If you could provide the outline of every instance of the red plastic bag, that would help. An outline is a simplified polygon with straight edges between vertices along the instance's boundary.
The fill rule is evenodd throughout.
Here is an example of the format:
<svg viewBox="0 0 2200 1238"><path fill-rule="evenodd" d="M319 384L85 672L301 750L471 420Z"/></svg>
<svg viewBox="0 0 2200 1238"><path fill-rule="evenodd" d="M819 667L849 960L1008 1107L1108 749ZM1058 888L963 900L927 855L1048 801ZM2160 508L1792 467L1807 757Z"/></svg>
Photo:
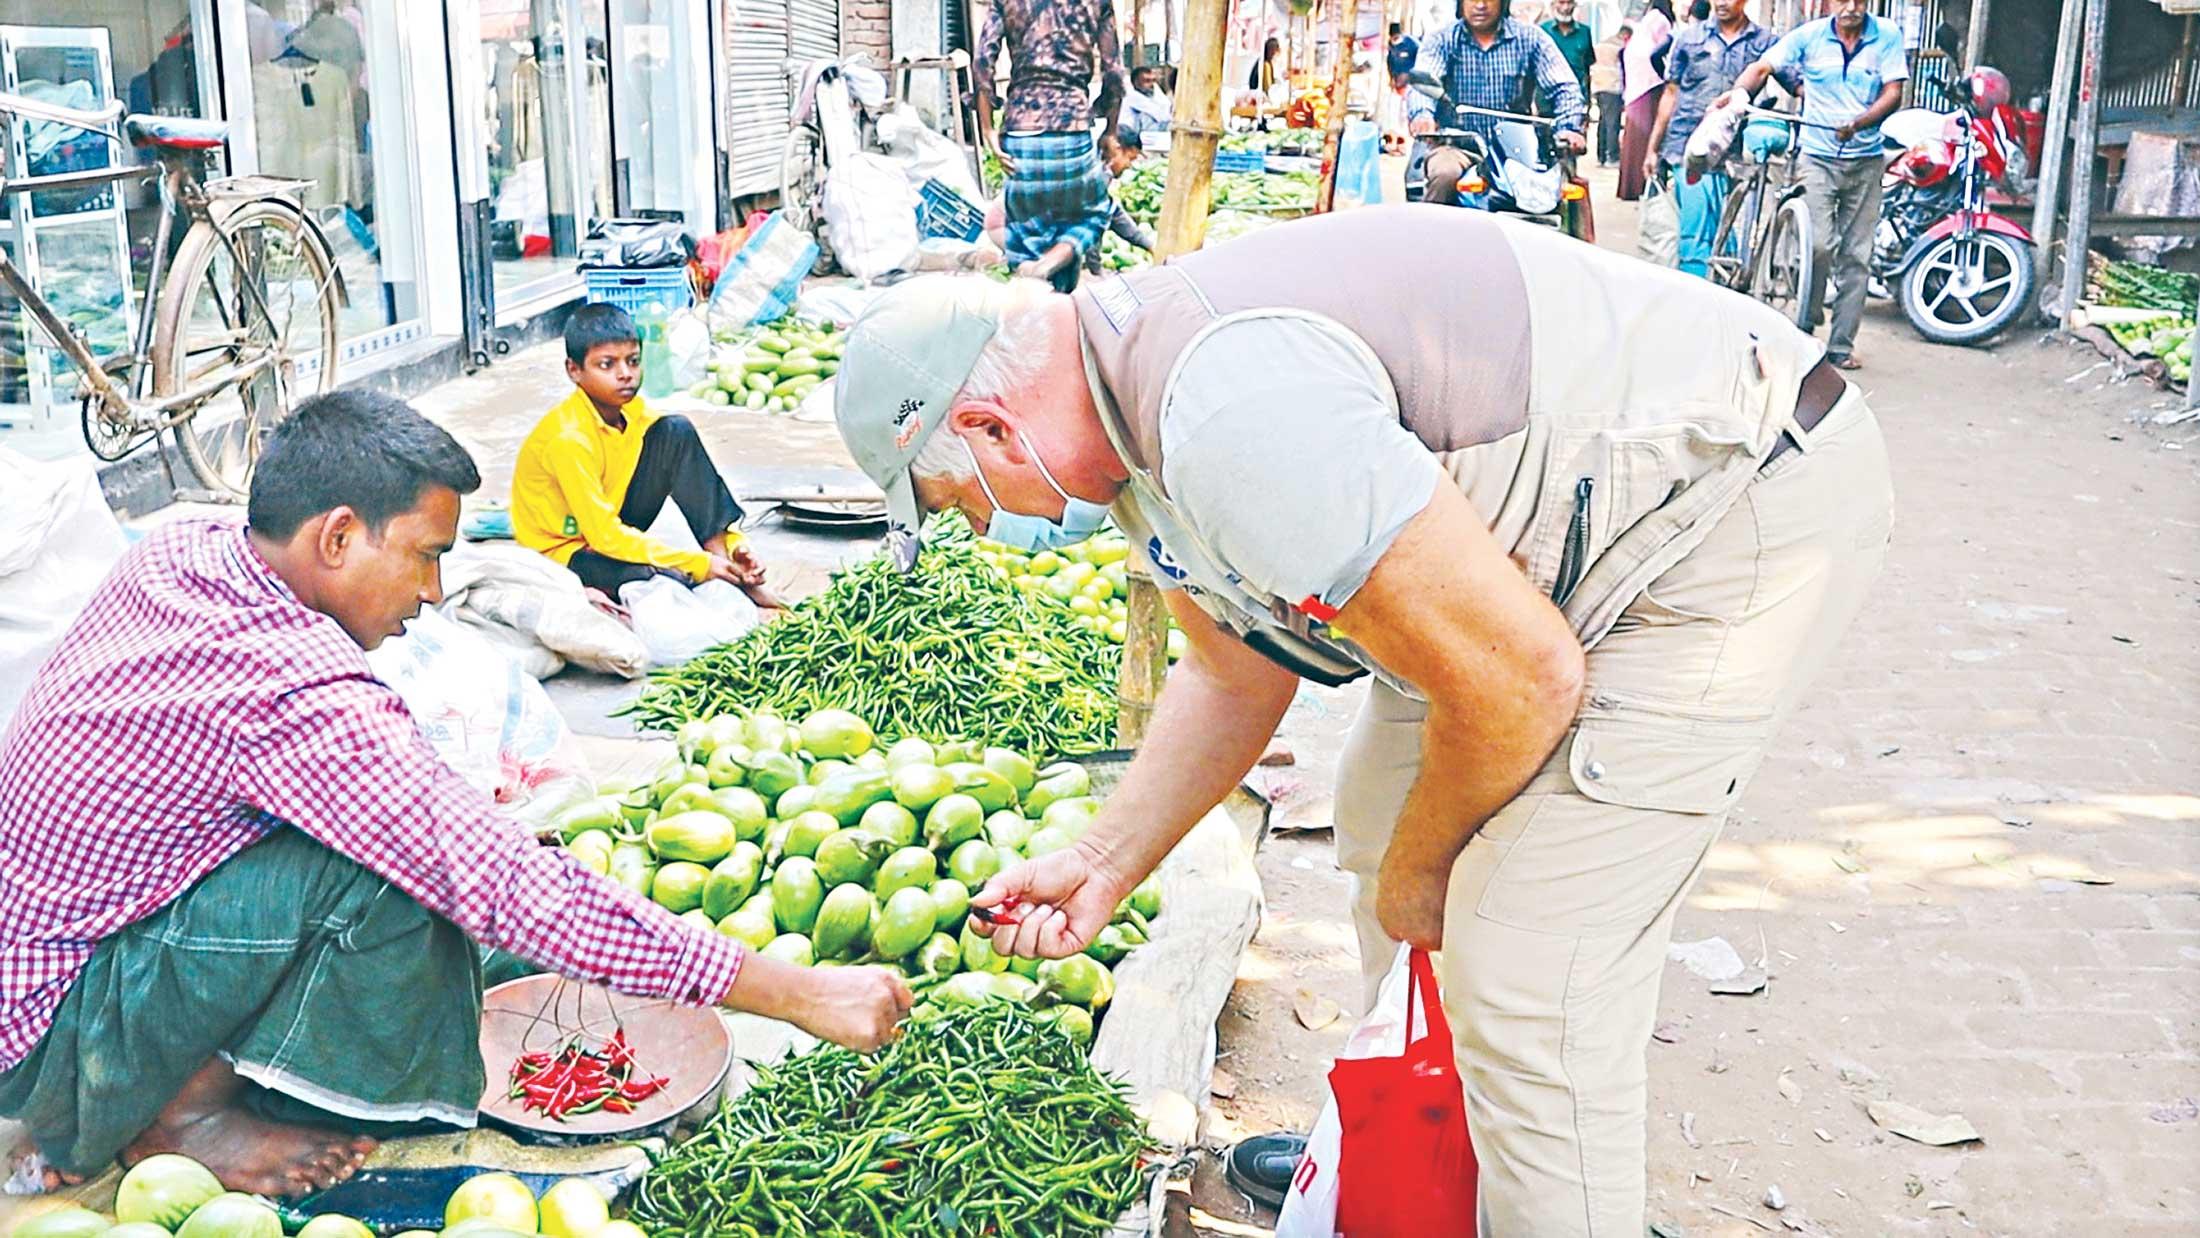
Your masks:
<svg viewBox="0 0 2200 1238"><path fill-rule="evenodd" d="M1469 1136L1461 1081L1455 1064L1452 1039L1427 951L1411 951L1406 1044L1402 1056L1339 1059L1328 1073L1341 1127L1338 1167L1337 1231L1348 1238L1387 1238L1391 1236L1470 1235L1476 1232L1476 1162ZM1414 1035L1414 1011L1420 1012L1421 1033Z"/></svg>

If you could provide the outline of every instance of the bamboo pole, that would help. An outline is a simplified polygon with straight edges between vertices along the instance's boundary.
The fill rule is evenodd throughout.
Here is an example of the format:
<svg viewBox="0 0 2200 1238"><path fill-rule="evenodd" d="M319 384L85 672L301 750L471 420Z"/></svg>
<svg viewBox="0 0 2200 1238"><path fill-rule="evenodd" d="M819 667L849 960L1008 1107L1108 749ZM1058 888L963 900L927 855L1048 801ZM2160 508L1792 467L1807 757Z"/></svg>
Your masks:
<svg viewBox="0 0 2200 1238"><path fill-rule="evenodd" d="M1356 64L1355 50L1359 0L1343 0L1337 43L1339 57L1333 69L1316 208L1318 214L1333 210L1342 133L1346 121L1353 71Z"/></svg>
<svg viewBox="0 0 2200 1238"><path fill-rule="evenodd" d="M1980 65L1983 60L1992 0L1972 0L1971 12L1967 21L1964 63L1956 68L1960 74Z"/></svg>
<svg viewBox="0 0 2200 1238"><path fill-rule="evenodd" d="M2066 146L2073 88L2072 79L2085 0L2063 0L2056 56L2048 87L2049 103L2035 202L2032 231L2035 247L2036 287L2044 291L2049 285L2059 203L2068 153Z"/></svg>
<svg viewBox="0 0 2200 1238"><path fill-rule="evenodd" d="M1186 0L1183 56L1172 119L1168 174L1157 232L1157 261L1201 248L1209 210L1214 157L1221 137L1224 50L1227 33L1229 0ZM1132 553L1127 574L1126 636L1118 690L1118 747L1135 748L1142 742L1167 675L1168 614L1159 590L1142 567L1143 555Z"/></svg>
<svg viewBox="0 0 2200 1238"><path fill-rule="evenodd" d="M2062 284L2059 291L2056 318L2067 330L2087 277L2087 255L2091 238L2095 164L2097 160L2107 0L2087 0L2073 117L2074 131L2071 155L2070 198Z"/></svg>

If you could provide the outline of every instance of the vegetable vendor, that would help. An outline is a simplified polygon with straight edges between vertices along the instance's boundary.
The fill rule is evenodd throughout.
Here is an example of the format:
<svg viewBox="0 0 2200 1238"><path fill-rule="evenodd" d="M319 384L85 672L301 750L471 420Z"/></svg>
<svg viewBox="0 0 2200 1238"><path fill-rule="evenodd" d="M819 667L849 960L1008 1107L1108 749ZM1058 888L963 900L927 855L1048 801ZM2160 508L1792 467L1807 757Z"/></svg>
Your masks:
<svg viewBox="0 0 2200 1238"><path fill-rule="evenodd" d="M510 508L514 534L519 543L568 566L587 585L617 599L621 587L662 575L694 584L718 579L741 587L760 607L782 607L737 525L741 512L688 417L656 414L641 396L642 368L640 335L627 311L607 303L577 307L565 327L566 372L576 389L544 415L521 445L514 467ZM701 549L681 550L647 534L668 499L676 505Z"/></svg>
<svg viewBox="0 0 2200 1238"><path fill-rule="evenodd" d="M363 655L440 597L438 560L454 541L461 496L479 485L474 463L448 434L387 395L345 391L305 402L271 434L253 478L245 523L181 520L150 535L123 558L40 670L0 744L0 1114L25 1123L55 1185L162 1152L196 1158L232 1189L285 1196L327 1186L354 1173L377 1135L423 1123L470 1127L486 1081L479 1053L483 946L629 994L763 1011L864 1050L883 1044L911 1001L898 975L880 968L798 969L691 926L531 836L437 757L397 694L373 676Z"/></svg>
<svg viewBox="0 0 2200 1238"><path fill-rule="evenodd" d="M1009 178L1005 193L1007 259L1022 275L1049 280L1064 291L1076 286L1084 254L1098 247L1112 204L1094 133L1112 134L1117 128L1126 86L1111 0L990 0L976 51L974 101L981 138ZM1006 104L996 132L993 81L1004 43L1011 62ZM1101 79L1096 99L1090 92L1094 77Z"/></svg>
<svg viewBox="0 0 2200 1238"><path fill-rule="evenodd" d="M1302 679L1372 682L1341 765L1335 822L1370 1000L1400 941L1437 950L1477 1154L1485 1234L1639 1236L1644 1228L1646 1047L1674 914L1779 726L1850 623L1883 560L1892 517L1888 462L1875 417L1810 340L1758 302L1519 221L1431 206L1379 206L1285 223L1063 296L961 276L917 279L888 291L850 331L835 404L841 433L903 527L955 507L990 538L1033 551L1088 537L1110 513L1149 563L1189 641L1137 757L1080 842L996 875L972 906L1020 901L1017 923L992 931L995 949L1021 957L1069 955L1092 942L1125 896L1258 759ZM1237 1177L1279 1195L1292 1159L1280 1153ZM1462 271L1401 299L1397 270ZM1344 256L1322 280L1303 279L1307 253Z"/></svg>

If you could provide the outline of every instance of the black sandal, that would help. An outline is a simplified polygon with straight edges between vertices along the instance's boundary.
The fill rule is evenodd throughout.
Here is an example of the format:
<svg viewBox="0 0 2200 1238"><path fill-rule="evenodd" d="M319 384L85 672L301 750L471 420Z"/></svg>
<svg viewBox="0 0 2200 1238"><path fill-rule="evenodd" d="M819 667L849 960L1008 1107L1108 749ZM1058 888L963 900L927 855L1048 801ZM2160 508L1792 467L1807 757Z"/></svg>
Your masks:
<svg viewBox="0 0 2200 1238"><path fill-rule="evenodd" d="M1241 1141L1230 1150L1225 1163L1225 1179L1234 1187L1255 1201L1271 1209L1280 1209L1307 1144L1305 1136L1294 1133L1275 1132L1251 1137Z"/></svg>

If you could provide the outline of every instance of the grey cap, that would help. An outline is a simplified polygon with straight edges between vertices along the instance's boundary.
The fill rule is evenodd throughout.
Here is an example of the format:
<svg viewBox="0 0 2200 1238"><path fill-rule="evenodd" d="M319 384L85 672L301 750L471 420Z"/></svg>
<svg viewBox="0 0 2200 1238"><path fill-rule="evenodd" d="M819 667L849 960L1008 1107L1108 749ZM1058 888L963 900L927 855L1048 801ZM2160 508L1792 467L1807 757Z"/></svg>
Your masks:
<svg viewBox="0 0 2200 1238"><path fill-rule="evenodd" d="M964 385L1015 296L1007 287L984 275L928 275L907 280L886 291L858 318L848 332L835 385L835 414L839 432L857 464L885 492L889 519L900 531L914 534L923 519L909 470L912 462L945 421L953 395Z"/></svg>

